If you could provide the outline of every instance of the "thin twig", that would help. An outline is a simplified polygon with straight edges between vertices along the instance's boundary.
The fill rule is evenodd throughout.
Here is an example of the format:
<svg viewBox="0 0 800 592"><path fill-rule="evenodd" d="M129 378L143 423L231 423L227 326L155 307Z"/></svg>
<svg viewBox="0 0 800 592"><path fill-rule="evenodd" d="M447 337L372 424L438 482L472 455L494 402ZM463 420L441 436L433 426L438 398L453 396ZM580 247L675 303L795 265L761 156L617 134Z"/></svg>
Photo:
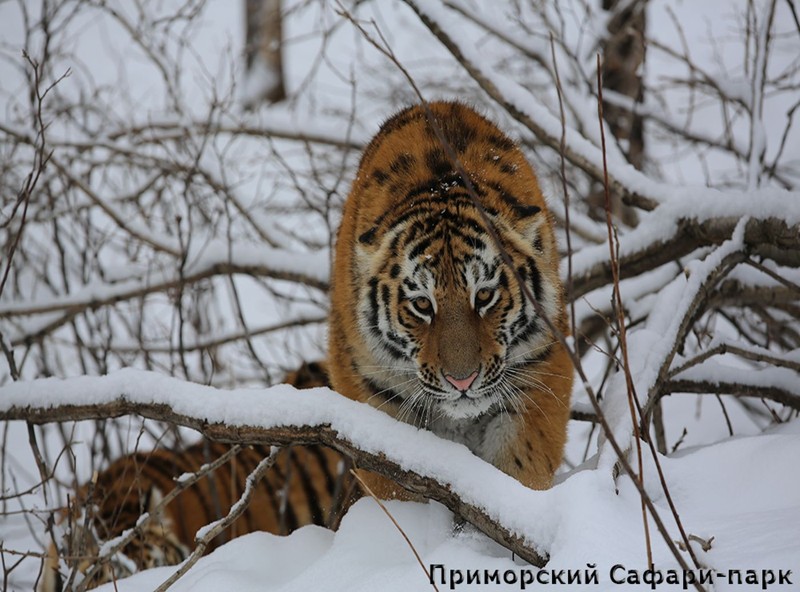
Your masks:
<svg viewBox="0 0 800 592"><path fill-rule="evenodd" d="M556 57L554 35L551 30L550 37L551 53L558 97L561 126L562 131L559 148L560 162L560 175L564 199L564 214L567 256L566 298L570 308L570 325L573 343L577 343L576 334L575 299L573 295L573 254L571 236L569 191L567 186L566 165L564 153L566 148L566 122L562 94L561 82L558 70Z"/></svg>
<svg viewBox="0 0 800 592"><path fill-rule="evenodd" d="M102 568L108 562L137 536L142 536L146 527L153 519L161 514L166 507L170 503L182 492L196 483L202 478L210 474L236 456L243 447L239 444L235 444L221 456L186 478L177 480L174 488L168 492L150 512L139 519L134 527L128 530L114 540L112 544L105 549L103 553L86 573L76 592L83 592L94 577Z"/></svg>
<svg viewBox="0 0 800 592"><path fill-rule="evenodd" d="M171 576L156 588L154 592L164 592L190 569L194 566L203 554L212 540L227 528L246 510L250 503L256 486L275 462L280 448L273 447L269 456L261 460L254 470L250 473L246 479L245 489L238 501L232 505L227 515L197 532L195 540L196 546L190 555Z"/></svg>
<svg viewBox="0 0 800 592"><path fill-rule="evenodd" d="M371 498L378 504L381 509L391 521L405 540L428 579L429 582L436 592L439 592L438 588L433 580L429 571L420 556L418 552L406 533L398 523L394 517L388 510L385 505L374 493L364 480L358 474L357 470L351 469L350 472L357 480Z"/></svg>
<svg viewBox="0 0 800 592"><path fill-rule="evenodd" d="M636 448L639 473L637 478L644 489L644 475L641 439L634 401L637 399L629 361L627 343L627 332L624 309L619 284L619 274L618 241L611 217L611 207L605 139L605 126L603 110L602 76L601 58L599 52L596 57L597 67L596 73L598 93L597 106L603 161L603 171L604 205L608 238L608 244L612 276L613 296L613 308L616 312L617 333L622 357L622 367L625 379L628 404L632 425L633 437ZM641 507L646 549L647 566L653 568L653 557L645 504L642 497Z"/></svg>

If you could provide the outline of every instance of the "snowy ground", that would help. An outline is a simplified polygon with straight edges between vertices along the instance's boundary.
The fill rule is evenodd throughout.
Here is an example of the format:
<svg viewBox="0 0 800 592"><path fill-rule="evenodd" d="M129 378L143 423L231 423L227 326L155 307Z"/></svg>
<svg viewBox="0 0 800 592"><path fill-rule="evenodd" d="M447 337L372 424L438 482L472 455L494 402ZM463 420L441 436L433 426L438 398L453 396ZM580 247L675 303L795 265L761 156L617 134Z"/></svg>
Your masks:
<svg viewBox="0 0 800 592"><path fill-rule="evenodd" d="M330 423L365 449L384 449L412 469L442 476L488 508L508 517L517 506L530 507L530 512L518 512L518 528L539 540L551 556L546 571L581 570L596 564L601 589L614 589L609 570L616 564L641 571L644 565L643 537L638 493L624 478L617 482L618 492L610 475L601 470L577 472L547 493L529 492L471 456L464 448L393 422L371 409L340 400L324 390L298 397L292 390L278 387L265 392L250 391L227 394L147 374L122 372L105 379L77 379L13 385L0 390L3 407L64 402L98 403L124 391L129 400L166 402L179 412L229 424ZM709 552L699 552L703 564L721 574L731 570L800 570L800 476L788 470L800 453L800 423L792 422L760 436L733 438L714 445L690 449L661 462L687 532L712 542ZM364 589L403 590L424 588L427 579L404 540L373 500L363 499L351 511L336 534L312 526L285 538L259 533L233 541L198 563L173 589L209 591L224 587L241 590L309 590L323 582L326 590ZM509 553L470 528L455 533L451 513L436 503L425 504L393 502L387 505L427 565L443 564L448 582L451 570L501 570L522 578L536 572L512 560ZM174 568L162 568L117 583L120 590L155 589ZM669 513L653 469L647 468L645 482L662 515ZM655 535L656 566L664 570L678 567ZM739 589L717 579L717 590Z"/></svg>
<svg viewBox="0 0 800 592"><path fill-rule="evenodd" d="M794 424L767 436L736 439L684 454L664 463L673 494L688 532L706 539L713 537L712 549L701 557L705 565L719 573L729 570L793 570L792 585L775 589L798 589L800 566L800 479L796 474L788 479L783 471L764 469L764 458L773 459L776 466L791 467L800 453L800 428ZM314 527L304 528L284 540L266 533L237 539L204 559L173 589L213 591L223 587L245 591L362 590L426 590L428 580L403 539L373 501L364 498L350 511L336 534ZM597 566L599 585L585 586L594 590L650 589L650 585L615 585L609 571L617 563L642 573L645 568L639 498L633 487L623 481L616 495L610 477L591 472L575 476L554 489L551 511L559 517L555 526L557 531L546 571L575 570L583 572L589 563ZM436 503L423 504L392 502L386 504L426 564L443 564L447 583L459 579L450 575L450 570L460 570L466 579L456 589L481 590L486 585L466 585L467 571L514 572L521 581L523 571L530 568L514 562L507 551L475 532L453 533L452 514ZM169 568L135 576L119 585L119 590L153 589L169 575ZM678 567L662 547L656 555L656 565L663 570ZM716 577L716 590L761 589L760 585L738 586ZM665 515L669 508L656 487L651 486L659 510ZM486 489L501 497L503 490L486 483ZM434 581L444 590L441 573L435 571ZM615 578L628 577L627 571L617 572Z"/></svg>
<svg viewBox="0 0 800 592"><path fill-rule="evenodd" d="M763 436L735 438L712 446L686 451L677 457L661 460L686 531L712 542L710 551L700 554L702 563L719 575L740 569L745 583L749 570L775 572L792 570L791 585L769 585L770 590L799 590L800 582L800 477L794 469L800 454L800 424L794 422ZM427 578L400 534L372 499L363 499L350 510L336 534L317 527L306 527L285 538L259 533L237 539L203 558L172 590L212 592L220 589L285 592L310 590L401 591L430 589ZM627 569L613 573L616 580L629 578L628 568L642 573L646 570L639 497L629 482L621 479L618 495L609 475L586 471L553 488L549 510L557 516L548 572L573 569L583 573L589 563L597 566L599 585L585 585L586 590L650 590L650 585L614 584L610 570L619 563ZM525 570L537 571L513 560L509 553L477 532L454 532L451 512L436 503L389 502L387 506L426 564L443 564L446 584L441 581L442 572L435 572L434 580L442 591L459 578L450 574L450 569L462 572L465 583L455 585L455 590L520 589ZM166 568L140 574L118 584L119 591L155 589L173 571ZM466 574L475 570L501 573L513 573L520 583L498 586L488 583L466 585ZM663 516L669 509L651 470L647 476L648 488ZM656 566L665 572L679 567L660 543L656 545ZM742 585L715 575L715 589L721 592L728 590L762 589L760 584ZM486 490L502 498L503 490L486 483ZM680 586L660 585L658 589L684 589ZM575 584L562 589L583 589ZM677 541L677 530L670 529Z"/></svg>
<svg viewBox="0 0 800 592"><path fill-rule="evenodd" d="M512 558L509 552L470 527L455 529L451 512L437 503L389 502L387 506L427 566L434 566L434 581L442 588L480 589L485 583L466 586L467 574L479 573L480 582L497 572L509 582L535 577L550 579L556 574L595 572L599 585L587 584L588 589L613 590L635 570L642 575L646 566L639 494L625 477L616 481L603 469L577 471L548 492L532 492L471 455L465 448L393 420L371 408L342 399L324 388L301 395L286 387L225 393L149 373L123 371L104 378L50 379L0 388L0 410L32 405L103 403L123 394L128 401L168 403L178 413L231 425L328 424L367 451L383 452L409 470L441 477L466 499L480 506L551 555L543 573ZM766 575L793 572L788 585L770 584L769 589L798 589L800 558L800 475L793 469L800 454L800 422L793 421L758 435L725 439L717 444L688 448L660 461L686 532L710 543L707 551L695 546L701 566L712 571L716 590L760 589ZM406 590L427 588L427 577L399 532L372 499L363 499L348 513L337 533L314 527L304 528L285 538L259 532L234 540L202 560L171 589L210 592L220 589L253 590ZM653 466L647 462L644 482L660 513L666 519L672 540L680 539ZM159 568L117 583L119 590L153 590L177 568ZM652 534L655 566L666 576L679 567L657 534ZM740 571L745 588L728 579L730 569ZM23 526L8 516L4 530L9 533ZM649 585L628 583L624 589L649 589ZM681 585L661 586L657 589L681 589Z"/></svg>

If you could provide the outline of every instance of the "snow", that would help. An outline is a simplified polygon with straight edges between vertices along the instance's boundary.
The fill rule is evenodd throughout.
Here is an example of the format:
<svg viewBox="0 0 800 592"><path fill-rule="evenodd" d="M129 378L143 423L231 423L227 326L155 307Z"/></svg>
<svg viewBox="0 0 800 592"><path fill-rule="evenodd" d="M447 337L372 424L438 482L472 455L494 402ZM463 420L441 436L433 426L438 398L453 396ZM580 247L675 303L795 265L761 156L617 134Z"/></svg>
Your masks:
<svg viewBox="0 0 800 592"><path fill-rule="evenodd" d="M700 294L713 274L719 272L727 258L742 250L743 246L744 230L748 218L744 217L738 223L732 238L711 252L702 262L694 261L688 270L688 279L684 276L679 276L659 293L653 309L658 312L648 316L645 329L634 333L631 337L631 349L638 353L631 360L632 373L635 377L637 391L641 397L647 396L655 383L658 375L670 361L674 353L671 348L683 328L682 322L693 306L697 306Z"/></svg>
<svg viewBox="0 0 800 592"><path fill-rule="evenodd" d="M710 188L686 187L674 198L658 207L657 212L644 218L638 226L621 237L619 254L621 258L643 251L651 246L660 244L675 236L680 220L686 220L701 223L718 217L721 201L733 220L746 216L760 220L774 219L783 221L789 226L800 225L800 192L775 189L765 189L753 191L723 191ZM596 265L608 259L608 244L585 247L574 255L572 261L574 276L580 276ZM565 272L567 262L562 262L562 276Z"/></svg>
<svg viewBox="0 0 800 592"><path fill-rule="evenodd" d="M789 477L775 467L791 467L800 452L800 439L796 433L740 438L685 453L675 458L661 459L686 530L705 539L713 538L711 551L701 556L704 564L718 571L733 569L792 569L795 577L800 569L800 477ZM348 512L336 534L313 526L302 528L286 538L258 533L236 539L203 559L171 588L176 591L211 591L219 588L249 591L289 592L322 589L330 591L400 591L428 589L427 578L398 532L372 499L362 499ZM616 564L644 570L644 557L638 495L624 479L617 495L610 480L596 472L582 472L555 488L550 510L559 517L547 570L584 570L588 564L597 564L600 585L574 586L569 589L618 590L623 588L610 582L609 571ZM446 570L520 570L529 568L517 562L493 542L468 529L454 532L451 514L438 503L388 502L387 506L427 565L442 564ZM159 568L116 583L120 591L153 589L169 576L174 568ZM655 487L655 474L646 473L646 483L651 483L657 508L667 516L666 502ZM760 586L732 586L718 579L717 591L760 589ZM659 548L657 565L663 569L675 566ZM488 586L461 584L457 590L482 590ZM797 589L797 578L791 577L795 585L774 588L778 590ZM630 585L623 589L645 590L650 587ZM774 459L775 463L764 464L763 458ZM110 585L100 590L107 592L115 589ZM659 589L682 589L667 586Z"/></svg>
<svg viewBox="0 0 800 592"><path fill-rule="evenodd" d="M618 562L629 568L645 569L639 496L627 479L614 480L606 469L579 471L547 492L531 491L472 455L466 448L394 420L377 410L348 400L322 388L298 393L288 386L224 392L139 370L123 370L107 376L39 380L0 387L0 412L17 407L67 404L96 404L121 398L130 402L168 404L178 413L235 426L328 425L364 450L384 454L409 470L435 476L473 503L550 554L547 570L586 569L587 564L597 564L601 590L615 589L608 572ZM795 421L764 436L731 439L661 460L686 530L704 538L715 537L711 549L700 561L714 569L791 569L798 573L800 562L800 475L787 469L800 454L800 432ZM236 539L204 559L175 584L174 590L211 591L222 585L240 590L310 590L324 573L325 590L402 590L425 586L425 576L402 538L372 499L363 499L347 514L337 534L308 526L285 538L259 533ZM454 530L451 514L437 503L389 502L388 507L427 564L443 564L449 569L530 569L514 562L507 552L469 527ZM117 583L121 590L152 589L176 568L159 568ZM645 483L662 516L670 516L652 467L645 470ZM675 561L654 535L656 564L663 569L676 569ZM673 539L679 538L675 527L668 521ZM739 590L722 584L716 590Z"/></svg>
<svg viewBox="0 0 800 592"><path fill-rule="evenodd" d="M749 369L734 367L711 360L707 360L703 363L683 371L676 375L675 379L702 382L713 384L719 384L723 383L741 385L747 387L763 387L781 389L800 398L800 382L797 371L787 368Z"/></svg>
<svg viewBox="0 0 800 592"><path fill-rule="evenodd" d="M475 457L466 447L439 438L430 432L402 423L369 406L351 401L325 389L311 389L299 395L291 387L279 386L266 390L243 390L227 392L222 397L217 389L195 385L149 372L127 369L102 377L79 377L67 379L42 379L30 382L19 382L0 388L0 411L32 406L48 408L60 404L92 405L118 400L142 404L167 404L174 412L210 423L222 423L229 426L250 426L273 427L293 425L321 426L327 425L365 451L384 455L398 463L403 469L435 477L439 482L451 485L467 501L486 510L490 515L519 530L520 535L537 542L547 538L548 520L539 508L549 493L528 490L515 480ZM505 491L503 500L496 500L481 484L491 482ZM529 508L531 519L520 522L515 510L520 503ZM439 455L431 457L430 450L439 450Z"/></svg>

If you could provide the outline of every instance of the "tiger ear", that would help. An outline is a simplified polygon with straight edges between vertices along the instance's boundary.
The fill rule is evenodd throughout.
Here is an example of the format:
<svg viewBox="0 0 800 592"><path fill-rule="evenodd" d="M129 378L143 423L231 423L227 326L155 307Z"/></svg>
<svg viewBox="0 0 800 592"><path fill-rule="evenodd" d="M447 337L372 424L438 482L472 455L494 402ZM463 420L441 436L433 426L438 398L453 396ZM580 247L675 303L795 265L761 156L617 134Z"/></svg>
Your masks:
<svg viewBox="0 0 800 592"><path fill-rule="evenodd" d="M537 251L542 252L543 250L543 243L541 230L543 226L545 226L547 221L545 216L533 216L533 217L523 220L522 231L521 233L527 243L533 246Z"/></svg>

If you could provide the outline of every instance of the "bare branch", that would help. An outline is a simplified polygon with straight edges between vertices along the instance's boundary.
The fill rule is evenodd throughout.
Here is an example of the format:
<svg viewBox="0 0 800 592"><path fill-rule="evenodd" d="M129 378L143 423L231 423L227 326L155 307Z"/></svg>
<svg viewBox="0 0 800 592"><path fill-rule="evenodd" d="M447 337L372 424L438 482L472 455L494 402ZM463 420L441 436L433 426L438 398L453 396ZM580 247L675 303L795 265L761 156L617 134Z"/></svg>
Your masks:
<svg viewBox="0 0 800 592"><path fill-rule="evenodd" d="M0 319L57 312L61 315L47 322L36 331L12 340L13 345L35 342L71 320L84 311L125 301L195 283L215 276L241 274L293 281L324 291L328 286L321 273L314 274L312 270L327 269L327 254L303 254L263 248L257 253L248 253L237 261L235 255L232 260L226 252L206 254L197 264L189 265L184 273L157 273L145 280L132 280L106 286L90 286L66 296L39 303L18 302L0 305Z"/></svg>
<svg viewBox="0 0 800 592"><path fill-rule="evenodd" d="M758 398L771 400L796 410L800 411L800 392L789 390L782 386L774 385L749 383L745 381L703 379L699 380L678 377L665 382L659 394L659 398L672 393L693 393L701 395L712 394L723 394L737 397Z"/></svg>
<svg viewBox="0 0 800 592"><path fill-rule="evenodd" d="M164 592L190 569L194 566L203 555L213 539L231 525L246 510L250 503L257 484L274 464L280 448L273 448L269 456L261 460L256 467L247 477L244 491L241 497L230 509L227 515L206 527L196 534L196 546L190 555L171 576L156 588L155 592Z"/></svg>

